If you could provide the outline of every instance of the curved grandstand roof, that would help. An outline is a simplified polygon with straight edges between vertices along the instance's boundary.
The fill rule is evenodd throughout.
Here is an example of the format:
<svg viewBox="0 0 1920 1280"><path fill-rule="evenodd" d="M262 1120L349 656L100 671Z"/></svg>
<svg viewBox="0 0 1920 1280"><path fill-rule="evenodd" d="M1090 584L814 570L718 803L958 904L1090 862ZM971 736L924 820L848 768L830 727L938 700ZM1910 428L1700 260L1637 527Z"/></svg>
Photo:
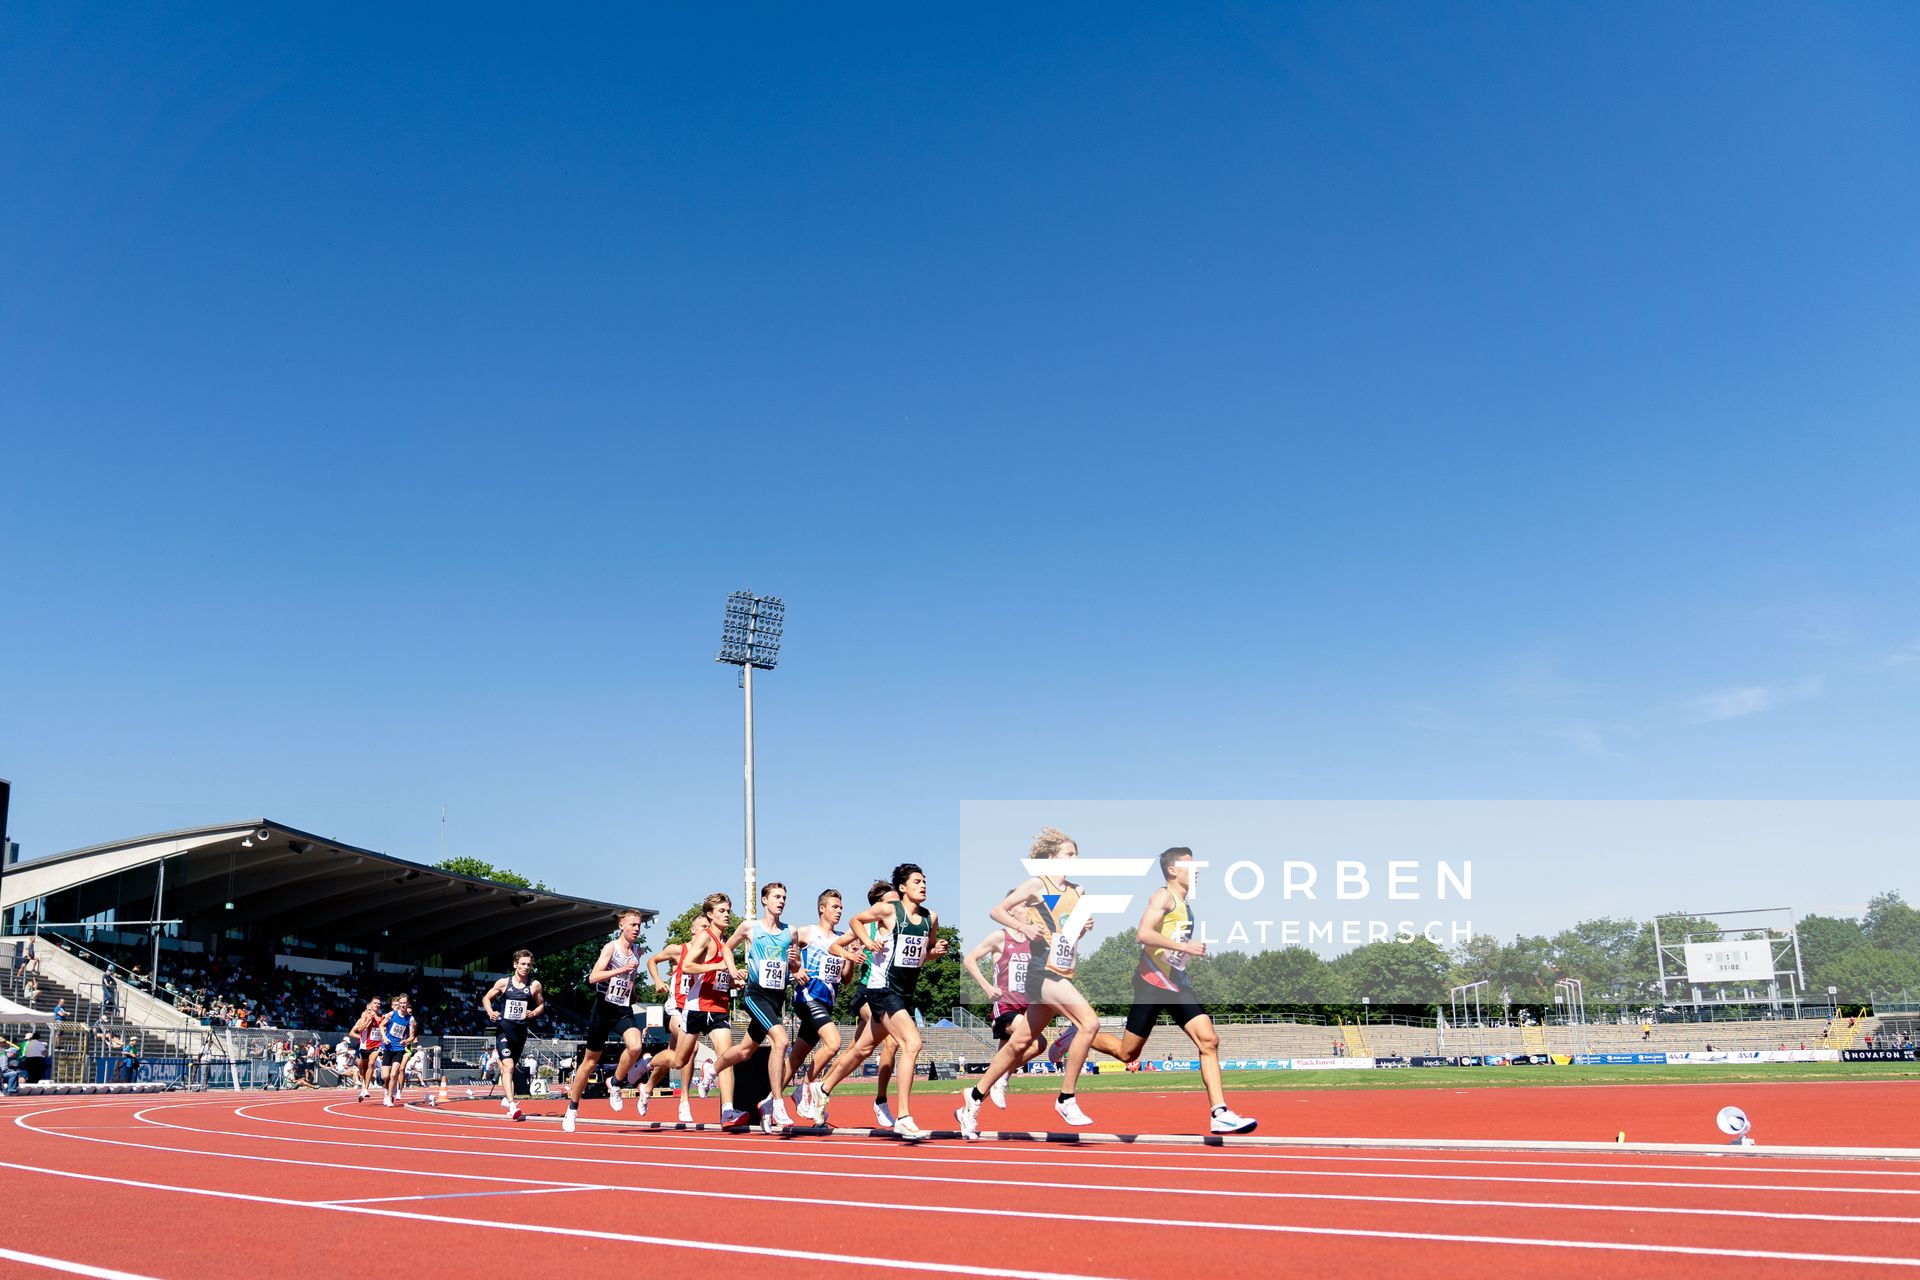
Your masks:
<svg viewBox="0 0 1920 1280"><path fill-rule="evenodd" d="M465 876L299 830L264 818L125 839L14 864L0 883L0 908L75 891L77 921L111 905L126 920L131 872L165 862L165 884L158 912L164 917L206 921L213 911L221 928L247 927L270 936L284 934L378 951L407 951L461 957L495 954L525 946L542 954L610 932L610 912L626 906ZM152 881L141 875L139 888L151 907ZM93 903L111 888L112 900ZM649 923L658 913L640 908Z"/></svg>

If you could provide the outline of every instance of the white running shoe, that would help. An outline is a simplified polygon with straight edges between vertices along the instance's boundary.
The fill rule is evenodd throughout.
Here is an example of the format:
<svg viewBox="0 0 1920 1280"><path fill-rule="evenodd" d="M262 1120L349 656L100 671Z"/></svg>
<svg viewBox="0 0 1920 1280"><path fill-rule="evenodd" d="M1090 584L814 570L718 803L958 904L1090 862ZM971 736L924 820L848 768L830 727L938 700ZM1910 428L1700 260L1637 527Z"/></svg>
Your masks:
<svg viewBox="0 0 1920 1280"><path fill-rule="evenodd" d="M874 1111L877 1125L882 1128L893 1128L897 1123L885 1099L876 1099L874 1103Z"/></svg>
<svg viewBox="0 0 1920 1280"><path fill-rule="evenodd" d="M509 1119L516 1122L522 1122L526 1120L526 1116L523 1110L516 1105L512 1109L509 1114Z"/></svg>
<svg viewBox="0 0 1920 1280"><path fill-rule="evenodd" d="M1007 1087L1008 1077L1003 1075L994 1083L989 1092L990 1099L996 1107L1004 1109L1006 1105Z"/></svg>
<svg viewBox="0 0 1920 1280"><path fill-rule="evenodd" d="M682 1095L678 1110L678 1122L682 1124L689 1124L694 1123L689 1100Z"/></svg>
<svg viewBox="0 0 1920 1280"><path fill-rule="evenodd" d="M608 1089L608 1099L610 1107L616 1113L620 1112L624 1106L623 1090L616 1084Z"/></svg>
<svg viewBox="0 0 1920 1280"><path fill-rule="evenodd" d="M1070 1125L1081 1126L1089 1125L1094 1122L1081 1110L1076 1097L1069 1097L1064 1100L1056 1099L1055 1108L1060 1117Z"/></svg>
<svg viewBox="0 0 1920 1280"><path fill-rule="evenodd" d="M1072 1041L1077 1031L1077 1025L1069 1024L1063 1032L1055 1038L1049 1046L1046 1055L1049 1062L1058 1065L1065 1059Z"/></svg>
<svg viewBox="0 0 1920 1280"><path fill-rule="evenodd" d="M824 1108L823 1096L817 1084L809 1084L802 1096L796 1099L795 1111L803 1119L818 1125L823 1120Z"/></svg>
<svg viewBox="0 0 1920 1280"><path fill-rule="evenodd" d="M576 1110L570 1106L564 1114L562 1120L562 1131L570 1134L576 1132Z"/></svg>
<svg viewBox="0 0 1920 1280"><path fill-rule="evenodd" d="M757 1109L760 1117L760 1127L764 1133L773 1134L777 1132L777 1127L774 1119L773 1106L773 1098L764 1098L759 1104Z"/></svg>
<svg viewBox="0 0 1920 1280"><path fill-rule="evenodd" d="M370 1088L363 1087L359 1089L356 1102L364 1102L370 1095Z"/></svg>
<svg viewBox="0 0 1920 1280"><path fill-rule="evenodd" d="M923 1140L931 1136L930 1132L920 1128L910 1116L903 1115L894 1123L893 1128L894 1133L901 1138L910 1142Z"/></svg>
<svg viewBox="0 0 1920 1280"><path fill-rule="evenodd" d="M978 1118L979 1104L973 1096L973 1091L970 1086L962 1093L962 1104L955 1113L961 1135L966 1141L978 1141L980 1137L978 1126Z"/></svg>
<svg viewBox="0 0 1920 1280"><path fill-rule="evenodd" d="M782 1099L775 1096L771 1101L771 1106L774 1123L780 1128L791 1128L794 1124L792 1117L788 1113Z"/></svg>
<svg viewBox="0 0 1920 1280"><path fill-rule="evenodd" d="M1223 1106L1211 1114L1210 1132L1214 1134L1241 1134L1253 1132L1257 1125L1257 1121L1240 1116L1229 1108Z"/></svg>
<svg viewBox="0 0 1920 1280"><path fill-rule="evenodd" d="M635 1098L636 1116L643 1117L647 1116L650 1099L650 1090L642 1089L636 1092Z"/></svg>
<svg viewBox="0 0 1920 1280"><path fill-rule="evenodd" d="M516 1104L513 1098L502 1098L501 1105L503 1110L511 1111L516 1109Z"/></svg>

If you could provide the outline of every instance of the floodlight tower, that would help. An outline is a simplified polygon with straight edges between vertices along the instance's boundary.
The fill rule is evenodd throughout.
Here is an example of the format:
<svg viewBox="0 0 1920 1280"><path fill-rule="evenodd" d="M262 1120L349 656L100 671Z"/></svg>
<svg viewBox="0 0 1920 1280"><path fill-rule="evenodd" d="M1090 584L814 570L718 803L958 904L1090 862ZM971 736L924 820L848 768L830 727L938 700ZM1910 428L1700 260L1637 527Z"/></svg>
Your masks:
<svg viewBox="0 0 1920 1280"><path fill-rule="evenodd" d="M735 591L728 596L723 627L723 643L715 661L740 667L740 686L744 692L744 784L745 830L744 897L739 914L750 919L757 910L755 857L753 669L772 670L777 666L784 622L784 600L773 596L758 596L750 591Z"/></svg>

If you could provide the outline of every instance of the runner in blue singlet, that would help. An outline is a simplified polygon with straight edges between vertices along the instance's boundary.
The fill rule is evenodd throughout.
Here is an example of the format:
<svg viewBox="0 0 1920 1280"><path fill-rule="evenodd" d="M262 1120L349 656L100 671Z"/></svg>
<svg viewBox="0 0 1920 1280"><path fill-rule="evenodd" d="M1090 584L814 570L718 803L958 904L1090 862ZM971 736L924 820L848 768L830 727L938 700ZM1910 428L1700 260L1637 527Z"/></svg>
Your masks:
<svg viewBox="0 0 1920 1280"><path fill-rule="evenodd" d="M763 1043L768 1046L769 1093L759 1106L763 1130L770 1132L792 1126L781 1097L786 1083L788 1039L784 1024L785 1000L794 976L794 930L781 921L788 893L784 885L775 881L761 889L762 917L739 926L726 944L730 950L744 938L748 944L746 985L742 1003L749 1019L743 1039L718 1056L715 1069L721 1073L750 1059Z"/></svg>

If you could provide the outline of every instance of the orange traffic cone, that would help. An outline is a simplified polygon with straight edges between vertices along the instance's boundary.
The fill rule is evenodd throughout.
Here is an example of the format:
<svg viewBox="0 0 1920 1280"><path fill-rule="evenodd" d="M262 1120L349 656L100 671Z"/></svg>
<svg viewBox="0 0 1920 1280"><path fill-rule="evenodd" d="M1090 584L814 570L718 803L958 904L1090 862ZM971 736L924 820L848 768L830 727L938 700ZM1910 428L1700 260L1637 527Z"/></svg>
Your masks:
<svg viewBox="0 0 1920 1280"><path fill-rule="evenodd" d="M444 1106L449 1100L447 1077L443 1074L438 1095L437 1102Z"/></svg>

